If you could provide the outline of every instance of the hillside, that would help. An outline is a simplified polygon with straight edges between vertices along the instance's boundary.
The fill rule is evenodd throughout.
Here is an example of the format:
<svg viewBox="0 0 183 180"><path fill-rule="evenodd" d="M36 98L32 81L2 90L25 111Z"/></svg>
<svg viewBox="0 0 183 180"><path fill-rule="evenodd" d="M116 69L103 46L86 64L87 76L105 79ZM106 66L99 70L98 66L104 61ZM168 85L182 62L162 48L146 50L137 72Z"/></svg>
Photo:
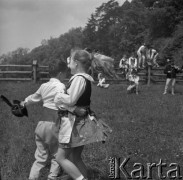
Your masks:
<svg viewBox="0 0 183 180"><path fill-rule="evenodd" d="M40 64L46 64L54 59L62 59L64 62L69 55L71 48L76 47L96 49L105 54L114 57L117 62L124 54L129 55L137 50L138 47L143 43L150 43L159 53L159 63L163 65L167 57L175 60L178 64L182 65L183 53L183 0L132 0L131 2L127 1L120 6L116 0L111 0L106 3L104 3L96 9L94 13L91 14L85 27L74 27L64 34L62 34L57 38L43 39L40 46L35 48L31 51L23 47L19 48L12 52L5 54L0 57L0 61L3 63L22 64L30 64L33 59L37 59Z"/></svg>

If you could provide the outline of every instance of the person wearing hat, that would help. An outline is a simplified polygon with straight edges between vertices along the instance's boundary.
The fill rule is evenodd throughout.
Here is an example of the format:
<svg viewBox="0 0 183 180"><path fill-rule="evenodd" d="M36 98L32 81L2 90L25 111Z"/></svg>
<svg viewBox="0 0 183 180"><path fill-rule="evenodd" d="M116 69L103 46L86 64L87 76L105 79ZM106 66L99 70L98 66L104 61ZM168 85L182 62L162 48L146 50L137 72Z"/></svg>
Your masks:
<svg viewBox="0 0 183 180"><path fill-rule="evenodd" d="M176 78L176 74L182 72L182 70L173 64L175 63L169 59L167 59L167 64L164 70L164 74L168 75L166 77L166 82L164 90L164 94L163 92L164 95L168 93L167 92L170 82L172 81L172 86L171 91L172 95L175 95L175 88Z"/></svg>
<svg viewBox="0 0 183 180"><path fill-rule="evenodd" d="M28 112L26 107L21 105L21 102L18 100L13 100L13 103L6 97L3 95L0 96L0 97L2 101L3 101L11 108L11 112L14 116L18 117L22 117L27 116L28 118Z"/></svg>

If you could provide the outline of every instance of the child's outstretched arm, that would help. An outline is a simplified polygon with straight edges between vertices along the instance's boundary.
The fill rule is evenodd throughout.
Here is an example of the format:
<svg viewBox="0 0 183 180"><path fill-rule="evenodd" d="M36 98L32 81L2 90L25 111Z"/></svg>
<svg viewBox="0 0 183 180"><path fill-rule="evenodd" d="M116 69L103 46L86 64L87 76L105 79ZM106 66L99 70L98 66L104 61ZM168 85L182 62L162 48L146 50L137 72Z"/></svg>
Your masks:
<svg viewBox="0 0 183 180"><path fill-rule="evenodd" d="M22 106L27 105L25 106L39 102L42 100L41 91L41 87L33 94L32 94L25 98L25 100L21 102L21 104Z"/></svg>

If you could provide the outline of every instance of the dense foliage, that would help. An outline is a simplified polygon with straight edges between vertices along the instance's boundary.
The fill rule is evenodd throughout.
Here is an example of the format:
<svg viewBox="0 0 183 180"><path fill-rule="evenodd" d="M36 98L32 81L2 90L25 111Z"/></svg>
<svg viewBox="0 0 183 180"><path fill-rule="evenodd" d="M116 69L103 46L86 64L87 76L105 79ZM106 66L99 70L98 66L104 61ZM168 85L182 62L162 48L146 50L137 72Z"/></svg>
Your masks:
<svg viewBox="0 0 183 180"><path fill-rule="evenodd" d="M20 48L12 52L5 54L0 57L0 62L4 63L23 64L30 64L33 59L37 59L40 64L46 64L53 59L57 58L65 61L69 54L71 48L76 47L96 49L105 54L114 57L117 62L125 54L129 55L137 51L137 49L142 43L147 42L151 44L160 53L158 61L162 64L165 62L166 58L173 58L177 63L182 64L183 54L183 0L133 0L130 2L126 0L123 5L120 6L116 0L110 0L106 3L104 3L96 9L94 13L92 13L85 27L73 28L66 33L57 38L51 38L48 40L43 40L40 46L35 48L30 53L28 49Z"/></svg>

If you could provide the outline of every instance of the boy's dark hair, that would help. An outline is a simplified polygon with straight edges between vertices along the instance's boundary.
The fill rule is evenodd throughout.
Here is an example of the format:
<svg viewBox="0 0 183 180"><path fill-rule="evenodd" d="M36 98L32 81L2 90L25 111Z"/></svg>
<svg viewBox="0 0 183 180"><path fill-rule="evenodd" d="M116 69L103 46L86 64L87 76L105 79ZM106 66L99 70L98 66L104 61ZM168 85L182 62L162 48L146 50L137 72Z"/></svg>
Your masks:
<svg viewBox="0 0 183 180"><path fill-rule="evenodd" d="M65 62L58 59L56 59L52 61L49 63L49 74L51 77L55 77L59 74L57 73L63 72L61 73L66 73L67 71L67 64Z"/></svg>

